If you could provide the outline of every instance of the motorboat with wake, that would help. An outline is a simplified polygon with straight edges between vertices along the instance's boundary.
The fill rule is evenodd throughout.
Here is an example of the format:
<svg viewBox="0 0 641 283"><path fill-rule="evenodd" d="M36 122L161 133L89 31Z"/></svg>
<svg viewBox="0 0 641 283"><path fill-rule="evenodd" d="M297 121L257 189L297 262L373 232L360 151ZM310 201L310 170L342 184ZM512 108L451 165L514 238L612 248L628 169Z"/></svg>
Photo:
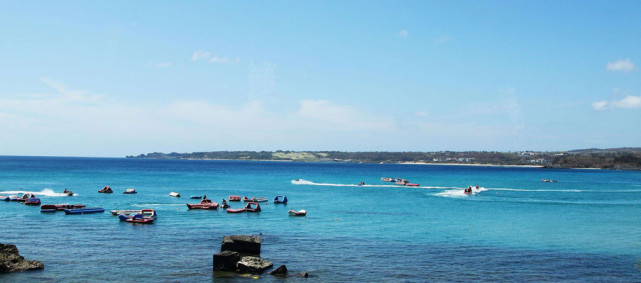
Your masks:
<svg viewBox="0 0 641 283"><path fill-rule="evenodd" d="M73 196L74 194L72 191L68 190L67 191L66 187L62 194L66 195L67 196Z"/></svg>
<svg viewBox="0 0 641 283"><path fill-rule="evenodd" d="M293 210L289 210L288 213L291 216L306 216L307 211L305 210L299 210L297 211Z"/></svg>

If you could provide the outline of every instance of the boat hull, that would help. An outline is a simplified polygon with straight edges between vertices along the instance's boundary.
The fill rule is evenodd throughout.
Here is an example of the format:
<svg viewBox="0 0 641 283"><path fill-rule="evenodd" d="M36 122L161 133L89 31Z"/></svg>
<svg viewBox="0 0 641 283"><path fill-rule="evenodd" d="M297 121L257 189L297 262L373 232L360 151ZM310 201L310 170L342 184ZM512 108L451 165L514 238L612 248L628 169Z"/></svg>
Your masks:
<svg viewBox="0 0 641 283"><path fill-rule="evenodd" d="M106 210L103 208L95 207L97 208L90 208L70 209L65 209L65 214L87 214L98 213L102 213Z"/></svg>

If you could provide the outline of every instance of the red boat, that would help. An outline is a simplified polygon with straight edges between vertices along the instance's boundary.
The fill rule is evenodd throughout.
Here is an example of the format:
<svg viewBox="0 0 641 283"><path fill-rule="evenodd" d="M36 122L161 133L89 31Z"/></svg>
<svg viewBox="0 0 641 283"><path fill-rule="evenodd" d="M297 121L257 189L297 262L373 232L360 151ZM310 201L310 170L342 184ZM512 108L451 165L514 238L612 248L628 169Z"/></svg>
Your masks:
<svg viewBox="0 0 641 283"><path fill-rule="evenodd" d="M260 212L261 210L261 208L259 204L255 202L248 202L245 208L246 213L247 212Z"/></svg>
<svg viewBox="0 0 641 283"><path fill-rule="evenodd" d="M217 209L219 205L218 203L214 202L213 202L209 199L204 199L198 204L186 204L188 207L188 209Z"/></svg>
<svg viewBox="0 0 641 283"><path fill-rule="evenodd" d="M155 220L154 218L148 217L144 217L140 214L137 214L132 217L127 219L126 218L126 222L131 223L150 224L152 224Z"/></svg>
<svg viewBox="0 0 641 283"><path fill-rule="evenodd" d="M417 186L415 187L419 186L419 184L413 183L407 183L404 185L409 186Z"/></svg>
<svg viewBox="0 0 641 283"><path fill-rule="evenodd" d="M58 210L73 209L85 208L85 205L75 204L77 205L67 204L45 204L41 205L41 211L50 212L54 212Z"/></svg>
<svg viewBox="0 0 641 283"><path fill-rule="evenodd" d="M239 196L234 195L230 195L229 197L229 201L241 201L241 197Z"/></svg>
<svg viewBox="0 0 641 283"><path fill-rule="evenodd" d="M245 212L245 208L233 209L230 208L230 209L225 210L229 213L240 213Z"/></svg>

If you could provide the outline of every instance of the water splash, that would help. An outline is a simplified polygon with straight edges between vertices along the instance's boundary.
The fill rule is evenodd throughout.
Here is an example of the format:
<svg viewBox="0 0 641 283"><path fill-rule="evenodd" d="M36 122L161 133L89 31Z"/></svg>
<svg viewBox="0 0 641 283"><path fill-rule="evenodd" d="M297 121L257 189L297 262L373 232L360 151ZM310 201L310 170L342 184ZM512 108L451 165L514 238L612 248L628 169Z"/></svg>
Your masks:
<svg viewBox="0 0 641 283"><path fill-rule="evenodd" d="M9 195L10 194L14 195L18 195L20 196L24 194L28 194L30 193L35 195L36 196L57 197L65 197L69 196L65 193L57 193L50 189L45 189L41 191L16 190L14 191L1 191L0 194L5 194ZM77 196L76 192L75 194L74 192L74 196Z"/></svg>

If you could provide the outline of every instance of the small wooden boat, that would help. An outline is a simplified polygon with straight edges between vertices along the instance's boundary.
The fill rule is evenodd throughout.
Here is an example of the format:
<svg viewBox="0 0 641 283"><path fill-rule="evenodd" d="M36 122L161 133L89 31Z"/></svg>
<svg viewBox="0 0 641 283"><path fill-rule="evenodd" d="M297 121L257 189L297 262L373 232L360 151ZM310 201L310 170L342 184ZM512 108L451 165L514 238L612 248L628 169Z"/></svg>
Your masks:
<svg viewBox="0 0 641 283"><path fill-rule="evenodd" d="M63 210L68 209L72 209L85 208L85 205L75 204L76 205L68 204L44 204L39 208L41 208L41 212L54 212Z"/></svg>
<svg viewBox="0 0 641 283"><path fill-rule="evenodd" d="M202 196L196 196L194 195L189 198L193 199L202 199Z"/></svg>
<svg viewBox="0 0 641 283"><path fill-rule="evenodd" d="M103 208L97 207L94 207L90 208L86 208L70 209L66 209L64 210L66 214L83 214L98 213L102 213L106 210Z"/></svg>
<svg viewBox="0 0 641 283"><path fill-rule="evenodd" d="M241 201L241 197L236 195L230 195L229 197L229 201Z"/></svg>
<svg viewBox="0 0 641 283"><path fill-rule="evenodd" d="M136 194L138 193L134 190L136 189L130 188L128 190L127 188L125 192L122 193L125 194Z"/></svg>
<svg viewBox="0 0 641 283"><path fill-rule="evenodd" d="M260 205L256 202L248 202L245 208L246 213L247 212L260 212L261 210L261 209Z"/></svg>
<svg viewBox="0 0 641 283"><path fill-rule="evenodd" d="M299 210L297 211L293 210L289 210L288 213L291 216L306 216L307 211L305 210Z"/></svg>
<svg viewBox="0 0 641 283"><path fill-rule="evenodd" d="M109 186L105 186L105 187L97 192L101 193L113 193L113 191Z"/></svg>
<svg viewBox="0 0 641 283"><path fill-rule="evenodd" d="M25 205L39 205L41 204L41 200L38 198L29 198L25 201Z"/></svg>
<svg viewBox="0 0 641 283"><path fill-rule="evenodd" d="M229 213L240 213L245 212L245 208L232 209L230 208L231 209L227 209L225 210Z"/></svg>
<svg viewBox="0 0 641 283"><path fill-rule="evenodd" d="M275 197L273 201L276 204L282 203L283 204L287 203L288 201L287 197L282 195L279 195Z"/></svg>
<svg viewBox="0 0 641 283"><path fill-rule="evenodd" d="M142 210L111 210L110 213L115 216L122 215L137 214L142 213Z"/></svg>
<svg viewBox="0 0 641 283"><path fill-rule="evenodd" d="M181 197L180 193L176 192L171 192L170 191L169 196L176 197Z"/></svg>
<svg viewBox="0 0 641 283"><path fill-rule="evenodd" d="M186 204L189 210L190 209L217 209L219 205L218 203L214 202L213 202L209 199L204 199L198 204Z"/></svg>

